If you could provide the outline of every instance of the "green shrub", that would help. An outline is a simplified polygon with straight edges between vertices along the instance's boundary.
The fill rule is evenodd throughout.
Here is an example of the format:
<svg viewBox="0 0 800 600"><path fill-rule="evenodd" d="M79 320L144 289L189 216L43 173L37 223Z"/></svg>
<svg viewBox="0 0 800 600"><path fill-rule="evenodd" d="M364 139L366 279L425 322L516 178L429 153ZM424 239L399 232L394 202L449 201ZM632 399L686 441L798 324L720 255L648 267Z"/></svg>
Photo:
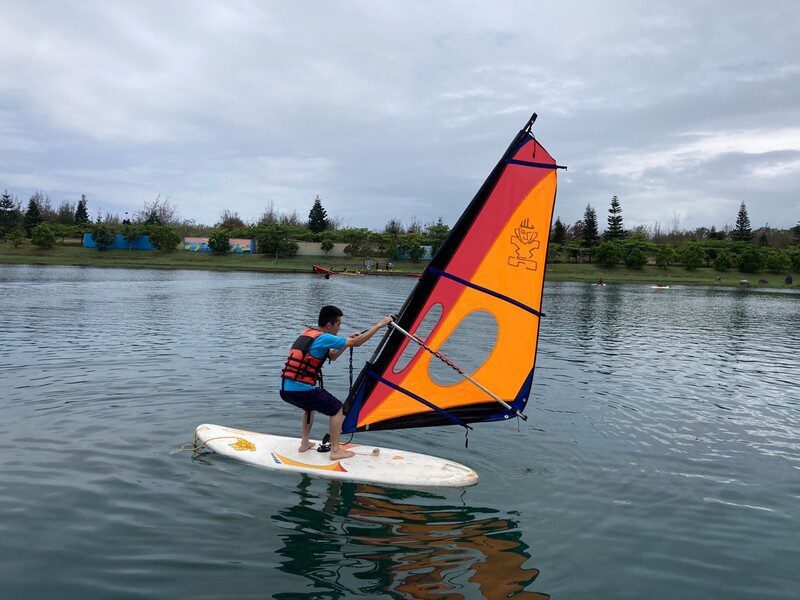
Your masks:
<svg viewBox="0 0 800 600"><path fill-rule="evenodd" d="M7 238L18 225L20 220L20 214L15 201L7 190L0 197L0 238Z"/></svg>
<svg viewBox="0 0 800 600"><path fill-rule="evenodd" d="M285 237L285 232L280 228L265 228L259 231L259 235L256 238L258 246L259 252L274 257L292 257L296 256L299 250L299 246L295 240L290 238Z"/></svg>
<svg viewBox="0 0 800 600"><path fill-rule="evenodd" d="M605 241L599 245L595 253L595 259L598 264L609 267L613 267L623 260L623 251L622 247L619 243L612 241Z"/></svg>
<svg viewBox="0 0 800 600"><path fill-rule="evenodd" d="M280 245L279 254L285 257L291 258L297 256L299 249L299 245L295 240L291 239L284 239Z"/></svg>
<svg viewBox="0 0 800 600"><path fill-rule="evenodd" d="M657 265L661 267L667 267L676 260L677 256L675 251L672 246L665 244L661 244L656 246L654 253L654 258Z"/></svg>
<svg viewBox="0 0 800 600"><path fill-rule="evenodd" d="M84 234L88 233L92 233L93 229L91 223L83 223L77 224L72 226L73 230L72 233L74 237L83 238Z"/></svg>
<svg viewBox="0 0 800 600"><path fill-rule="evenodd" d="M706 241L701 242L703 247L705 255L705 262L707 267L712 266L715 262L720 250L717 246L710 243Z"/></svg>
<svg viewBox="0 0 800 600"><path fill-rule="evenodd" d="M35 226L32 230L32 234L31 239L33 244L41 248L51 248L55 243L55 235L51 229L46 223L42 222Z"/></svg>
<svg viewBox="0 0 800 600"><path fill-rule="evenodd" d="M651 248L649 243L643 243L636 240L631 240L631 242L625 244L624 249L625 254L624 261L627 267L636 269L640 269L646 265L648 261L648 255Z"/></svg>
<svg viewBox="0 0 800 600"><path fill-rule="evenodd" d="M269 231L259 230L256 233L255 241L256 239L257 250L259 253L275 255L278 241L279 238Z"/></svg>
<svg viewBox="0 0 800 600"><path fill-rule="evenodd" d="M23 238L22 234L18 229L14 228L7 234L6 238L7 242L11 244L16 249L21 243Z"/></svg>
<svg viewBox="0 0 800 600"><path fill-rule="evenodd" d="M174 251L177 245L181 240L180 236L171 228L167 226L156 226L151 229L149 236L151 242L159 251Z"/></svg>
<svg viewBox="0 0 800 600"><path fill-rule="evenodd" d="M625 263L629 268L640 269L646 265L648 261L648 256L641 248L634 248L625 256Z"/></svg>
<svg viewBox="0 0 800 600"><path fill-rule="evenodd" d="M227 229L225 230L228 231L229 239L239 238L237 239L253 239L255 232L253 227L237 227L239 228Z"/></svg>
<svg viewBox="0 0 800 600"><path fill-rule="evenodd" d="M386 242L386 253L388 257L394 260L399 260L407 251L407 245L401 237L397 235L388 235Z"/></svg>
<svg viewBox="0 0 800 600"><path fill-rule="evenodd" d="M793 246L786 252L789 258L791 263L792 269L795 273L800 273L800 246Z"/></svg>
<svg viewBox="0 0 800 600"><path fill-rule="evenodd" d="M123 225L120 232L124 239L128 245L129 251L131 250L131 247L136 241L140 235L139 228L132 224L128 223Z"/></svg>
<svg viewBox="0 0 800 600"><path fill-rule="evenodd" d="M322 240L321 244L321 248L322 250L326 255L333 249L334 245L334 244L330 237L326 237Z"/></svg>
<svg viewBox="0 0 800 600"><path fill-rule="evenodd" d="M207 244L210 249L217 255L226 255L230 249L230 238L226 230L218 229L209 236Z"/></svg>
<svg viewBox="0 0 800 600"><path fill-rule="evenodd" d="M421 244L417 243L411 243L408 253L409 259L415 262L419 262L422 258L424 254L424 249Z"/></svg>
<svg viewBox="0 0 800 600"><path fill-rule="evenodd" d="M726 252L728 253L732 261L739 247L737 243L724 240L717 240L712 238L699 242L704 249L705 254L706 266L712 266L714 265L719 254Z"/></svg>
<svg viewBox="0 0 800 600"><path fill-rule="evenodd" d="M340 234L347 246L344 250L346 254L352 257L359 255L368 255L372 247L372 239L371 232L367 229L359 228L353 229L343 230Z"/></svg>
<svg viewBox="0 0 800 600"><path fill-rule="evenodd" d="M705 258L705 254L704 250L700 244L695 242L689 242L680 246L677 253L680 261L687 270L695 270L701 266Z"/></svg>
<svg viewBox="0 0 800 600"><path fill-rule="evenodd" d="M562 262L562 256L564 252L564 245L559 243L552 243L552 240L548 247L546 259L547 263L558 263Z"/></svg>
<svg viewBox="0 0 800 600"><path fill-rule="evenodd" d="M726 250L722 250L717 252L714 261L714 269L722 272L726 271L734 266L734 260L732 255Z"/></svg>
<svg viewBox="0 0 800 600"><path fill-rule="evenodd" d="M449 234L450 230L450 227L444 223L442 218L440 217L436 224L427 226L428 237L432 248L432 253L435 254L441 246Z"/></svg>
<svg viewBox="0 0 800 600"><path fill-rule="evenodd" d="M583 256L583 249L581 245L573 242L566 245L565 248L565 252L568 258L568 260L571 259L577 264Z"/></svg>
<svg viewBox="0 0 800 600"><path fill-rule="evenodd" d="M74 225L63 224L59 223L49 223L48 225L53 233L55 237L60 238L62 246L64 243L66 238L71 236L76 237L74 229Z"/></svg>
<svg viewBox="0 0 800 600"><path fill-rule="evenodd" d="M766 255L765 266L770 272L780 274L789 272L792 266L791 260L787 254L780 250L770 250Z"/></svg>
<svg viewBox="0 0 800 600"><path fill-rule="evenodd" d="M388 234L380 233L371 233L368 242L371 248L374 248L379 255L384 256L386 255L390 237L392 237Z"/></svg>
<svg viewBox="0 0 800 600"><path fill-rule="evenodd" d="M104 224L99 224L94 227L92 234L92 238L99 251L103 251L107 250L109 246L113 244L116 238L116 233L112 228Z"/></svg>
<svg viewBox="0 0 800 600"><path fill-rule="evenodd" d="M762 254L758 249L753 246L748 245L739 252L736 261L736 265L739 271L746 273L755 273L761 270L764 265L764 259Z"/></svg>

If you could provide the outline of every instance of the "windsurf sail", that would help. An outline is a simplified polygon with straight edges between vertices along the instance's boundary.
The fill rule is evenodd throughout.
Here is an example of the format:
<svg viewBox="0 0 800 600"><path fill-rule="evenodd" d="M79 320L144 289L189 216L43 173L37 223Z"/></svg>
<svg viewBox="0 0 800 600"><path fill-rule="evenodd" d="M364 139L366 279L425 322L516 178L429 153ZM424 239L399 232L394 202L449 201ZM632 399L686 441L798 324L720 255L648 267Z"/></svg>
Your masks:
<svg viewBox="0 0 800 600"><path fill-rule="evenodd" d="M532 135L535 114L519 132L431 260L397 316L398 328L390 328L373 356L359 374L346 401L343 433L456 424L469 427L469 423L509 419L523 412L531 390L538 339L546 256L556 192L557 170L561 168ZM462 377L453 384L431 376L432 365L442 359L439 350L460 325L475 313L488 314L496 321L497 339L487 340L488 358L469 374L480 386ZM431 316L435 320L429 333L419 330L424 320L430 326ZM418 334L427 350L404 333Z"/></svg>

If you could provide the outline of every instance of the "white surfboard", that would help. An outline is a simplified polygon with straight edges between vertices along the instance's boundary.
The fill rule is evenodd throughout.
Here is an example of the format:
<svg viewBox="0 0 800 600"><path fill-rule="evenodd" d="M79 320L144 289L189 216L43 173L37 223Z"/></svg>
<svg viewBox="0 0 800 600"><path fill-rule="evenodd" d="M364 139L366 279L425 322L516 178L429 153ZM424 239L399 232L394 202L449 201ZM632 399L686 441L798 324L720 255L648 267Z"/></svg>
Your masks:
<svg viewBox="0 0 800 600"><path fill-rule="evenodd" d="M302 453L298 451L299 439L254 432L210 424L204 424L197 427L196 434L200 442L213 451L249 464L274 470L303 473L313 476L358 482L413 487L468 487L478 483L478 475L470 468L455 462L422 454L400 450L353 444L346 444L341 447L357 453L354 457L341 460L331 460L329 454L317 452L315 448Z"/></svg>

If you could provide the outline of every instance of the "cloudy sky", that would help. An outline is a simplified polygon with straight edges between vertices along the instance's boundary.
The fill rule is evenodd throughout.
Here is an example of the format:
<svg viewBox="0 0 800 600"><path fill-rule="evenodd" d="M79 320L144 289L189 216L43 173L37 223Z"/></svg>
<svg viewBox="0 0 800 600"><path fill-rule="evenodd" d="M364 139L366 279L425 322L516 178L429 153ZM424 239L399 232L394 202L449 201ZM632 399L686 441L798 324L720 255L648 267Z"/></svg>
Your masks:
<svg viewBox="0 0 800 600"><path fill-rule="evenodd" d="M670 227L677 214L683 227L733 223L740 201L746 201L753 225L793 226L800 218L800 10L795 2L505 2L501 3L393 2L39 2L0 0L0 184L24 201L34 189L48 193L55 204L87 194L91 213L134 211L160 194L174 202L182 216L213 224L224 207L255 220L267 204L305 214L318 193L329 211L350 225L380 228L390 218L430 220L442 215L451 225L531 112L537 111L536 137L570 171L561 172L556 211L568 223L577 220L589 202L604 216L611 194L621 198L626 225L659 223Z"/></svg>

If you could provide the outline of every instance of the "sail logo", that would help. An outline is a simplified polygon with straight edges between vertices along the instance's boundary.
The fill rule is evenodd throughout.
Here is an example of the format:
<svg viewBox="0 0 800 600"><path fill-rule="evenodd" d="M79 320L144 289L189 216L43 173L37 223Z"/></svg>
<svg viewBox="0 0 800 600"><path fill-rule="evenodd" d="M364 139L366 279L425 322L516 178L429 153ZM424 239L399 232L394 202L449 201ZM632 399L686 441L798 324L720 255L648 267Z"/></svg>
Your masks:
<svg viewBox="0 0 800 600"><path fill-rule="evenodd" d="M510 240L515 249L513 255L508 257L508 263L510 266L517 267L524 265L527 270L537 270L538 264L533 258L534 251L540 249L540 243L537 239L538 233L530 223L528 219L524 219L515 230Z"/></svg>

